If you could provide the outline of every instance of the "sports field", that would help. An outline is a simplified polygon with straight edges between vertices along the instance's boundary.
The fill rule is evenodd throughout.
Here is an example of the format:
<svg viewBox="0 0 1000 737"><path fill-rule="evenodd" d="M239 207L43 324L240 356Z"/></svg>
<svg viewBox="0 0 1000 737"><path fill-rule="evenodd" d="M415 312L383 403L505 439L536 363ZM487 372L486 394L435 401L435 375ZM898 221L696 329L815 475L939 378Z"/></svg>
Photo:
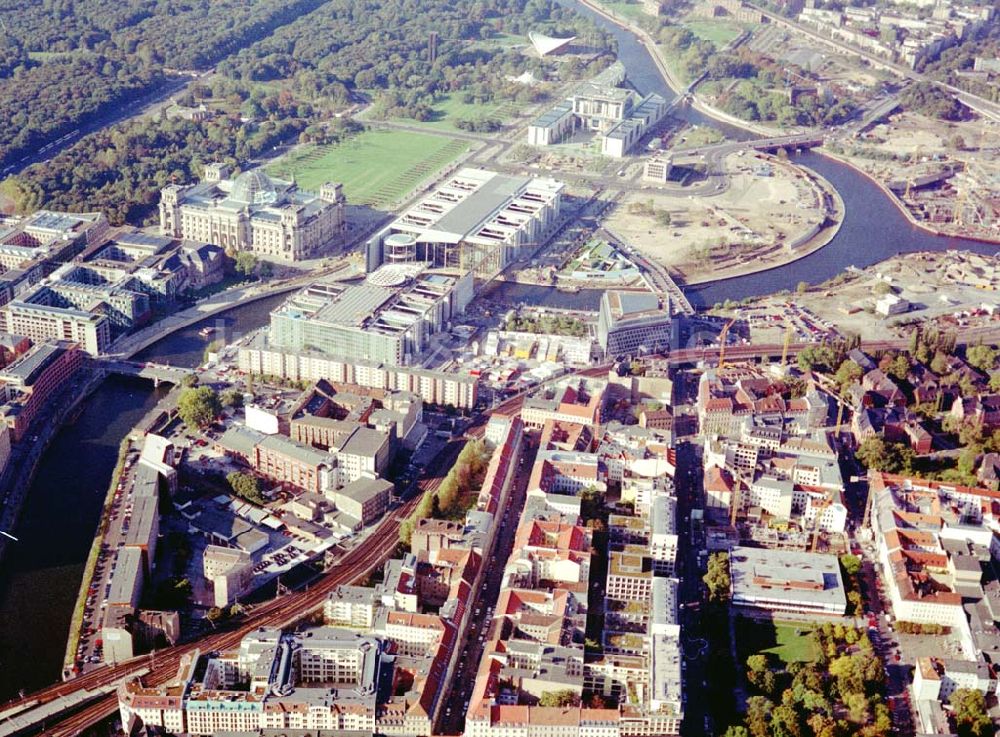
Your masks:
<svg viewBox="0 0 1000 737"><path fill-rule="evenodd" d="M269 173L286 178L294 174L296 182L304 189L315 191L325 182L341 182L348 203L369 205L376 208L385 208L404 198L420 184L435 174L469 148L466 142L439 136L404 131L368 130L339 144L301 147L269 168Z"/></svg>
<svg viewBox="0 0 1000 737"><path fill-rule="evenodd" d="M600 4L611 11L614 14L636 21L650 17L644 10L641 2L634 0L601 0Z"/></svg>

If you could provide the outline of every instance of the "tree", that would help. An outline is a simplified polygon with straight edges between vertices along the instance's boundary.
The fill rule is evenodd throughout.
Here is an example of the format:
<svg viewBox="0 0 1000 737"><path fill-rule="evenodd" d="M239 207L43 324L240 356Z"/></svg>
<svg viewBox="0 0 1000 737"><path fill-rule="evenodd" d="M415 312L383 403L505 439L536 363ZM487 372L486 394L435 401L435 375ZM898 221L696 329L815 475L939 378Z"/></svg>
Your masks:
<svg viewBox="0 0 1000 737"><path fill-rule="evenodd" d="M258 264L258 259L254 253L247 251L241 251L236 254L234 261L234 267L237 272L248 277L252 275Z"/></svg>
<svg viewBox="0 0 1000 737"><path fill-rule="evenodd" d="M804 294L808 291L809 287L809 283L805 281L799 281L796 287L796 294Z"/></svg>
<svg viewBox="0 0 1000 737"><path fill-rule="evenodd" d="M702 578L708 590L709 601L719 603L729 600L731 582L728 553L723 552L715 552L710 555L706 574Z"/></svg>
<svg viewBox="0 0 1000 737"><path fill-rule="evenodd" d="M571 689L563 689L563 690L543 692L539 700L539 706L548 707L557 707L580 706L580 697L578 693Z"/></svg>
<svg viewBox="0 0 1000 737"><path fill-rule="evenodd" d="M235 408L242 407L244 402L243 394L239 389L233 388L223 392L221 396L221 401L224 406Z"/></svg>
<svg viewBox="0 0 1000 737"><path fill-rule="evenodd" d="M963 688L955 691L951 697L951 703L956 730L959 737L988 737L993 734L992 722L986 710L985 699L981 691Z"/></svg>
<svg viewBox="0 0 1000 737"><path fill-rule="evenodd" d="M970 365L982 371L987 372L991 371L996 367L997 351L990 347L985 345L975 345L967 349L966 357Z"/></svg>
<svg viewBox="0 0 1000 737"><path fill-rule="evenodd" d="M861 559L857 556L852 554L842 554L839 559L845 574L851 577L857 576L861 569L862 563Z"/></svg>
<svg viewBox="0 0 1000 737"><path fill-rule="evenodd" d="M814 369L828 371L832 369L832 365L835 361L837 357L832 347L828 345L818 345L820 346L809 345L798 354L797 361L799 368L804 372L810 371Z"/></svg>
<svg viewBox="0 0 1000 737"><path fill-rule="evenodd" d="M840 364L834 376L834 379L840 387L841 392L845 392L849 387L861 379L863 375L863 368L853 360L847 359Z"/></svg>
<svg viewBox="0 0 1000 737"><path fill-rule="evenodd" d="M217 394L211 387L201 386L184 389L178 401L178 414L184 423L190 427L204 427L211 423L221 412L222 406Z"/></svg>
<svg viewBox="0 0 1000 737"><path fill-rule="evenodd" d="M910 365L906 356L901 354L894 357L888 365L887 372L893 377L899 380L905 380L909 372Z"/></svg>
<svg viewBox="0 0 1000 737"><path fill-rule="evenodd" d="M931 359L930 367L931 371L938 376L942 376L948 369L949 364L947 355L939 351L934 354L932 361Z"/></svg>
<svg viewBox="0 0 1000 737"><path fill-rule="evenodd" d="M746 725L752 737L771 737L770 724L770 719L774 706L772 702L765 697L757 696L752 696L747 701Z"/></svg>
<svg viewBox="0 0 1000 737"><path fill-rule="evenodd" d="M234 493L238 496L246 500L259 505L263 505L265 500L261 492L259 479L255 476L245 473L235 471L229 473L226 478Z"/></svg>
<svg viewBox="0 0 1000 737"><path fill-rule="evenodd" d="M223 610L218 607L211 607L206 613L206 619L210 622L214 624L223 618L224 614Z"/></svg>
<svg viewBox="0 0 1000 737"><path fill-rule="evenodd" d="M896 473L902 471L908 471L912 468L914 453L910 447L902 443L888 442L879 437L871 437L862 442L854 456L869 470Z"/></svg>
<svg viewBox="0 0 1000 737"><path fill-rule="evenodd" d="M747 728L741 725L730 725L726 730L722 737L750 737L750 733Z"/></svg>

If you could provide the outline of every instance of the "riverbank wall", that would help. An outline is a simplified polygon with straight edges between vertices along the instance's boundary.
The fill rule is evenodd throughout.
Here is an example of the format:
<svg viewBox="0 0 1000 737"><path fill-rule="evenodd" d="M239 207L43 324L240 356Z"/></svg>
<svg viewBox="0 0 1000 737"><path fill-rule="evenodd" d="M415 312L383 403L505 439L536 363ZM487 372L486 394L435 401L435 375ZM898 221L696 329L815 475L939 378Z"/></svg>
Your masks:
<svg viewBox="0 0 1000 737"><path fill-rule="evenodd" d="M781 268L816 253L831 242L839 234L847 208L837 190L824 179L812 171L807 175L812 179L814 184L822 189L831 199L834 212L828 215L828 224L818 227L817 231L801 234L785 247L794 252L793 256L778 262L758 267L750 267L737 273L718 275L685 281L675 277L682 287L692 287L722 282L751 275L764 273Z"/></svg>
<svg viewBox="0 0 1000 737"><path fill-rule="evenodd" d="M838 155L825 148L813 149L819 154L846 166L875 184L912 226L929 234L945 238L959 238L984 243L1000 245L1000 239L994 239L973 234L956 234L945 232L917 218L901 199L884 183L845 157Z"/></svg>
<svg viewBox="0 0 1000 737"><path fill-rule="evenodd" d="M20 466L15 472L10 493L7 495L0 524L7 530L14 532L29 489L36 475L41 458L62 426L82 405L101 384L105 378L102 374L96 373L74 394L67 407L55 409L59 414L50 422L31 428L38 431L28 451L27 457L19 461ZM8 545L15 541L0 536L0 564L5 557Z"/></svg>

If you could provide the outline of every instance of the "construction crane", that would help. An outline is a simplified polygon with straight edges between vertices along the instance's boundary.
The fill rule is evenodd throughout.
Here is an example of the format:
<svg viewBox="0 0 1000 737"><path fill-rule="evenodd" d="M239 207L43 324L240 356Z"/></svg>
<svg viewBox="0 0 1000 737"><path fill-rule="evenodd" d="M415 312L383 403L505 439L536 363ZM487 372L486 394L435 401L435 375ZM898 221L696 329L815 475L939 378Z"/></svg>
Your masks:
<svg viewBox="0 0 1000 737"><path fill-rule="evenodd" d="M791 339L794 329L792 324L789 324L786 329L783 345L781 364L783 372L787 372L787 358Z"/></svg>
<svg viewBox="0 0 1000 737"><path fill-rule="evenodd" d="M915 186L917 174L913 172L907 181L907 186L905 192L904 199L909 200L913 187ZM915 164L920 164L920 156L923 150L923 146L919 145L914 150L910 161Z"/></svg>
<svg viewBox="0 0 1000 737"><path fill-rule="evenodd" d="M958 226L965 226L965 220L964 213L971 191L971 186L964 188L956 201L953 214L953 223Z"/></svg>
<svg viewBox="0 0 1000 737"><path fill-rule="evenodd" d="M721 370L725 366L724 361L726 346L726 341L729 330L735 322L735 318L732 318L724 325L720 333L719 339L720 343L719 360L718 369Z"/></svg>

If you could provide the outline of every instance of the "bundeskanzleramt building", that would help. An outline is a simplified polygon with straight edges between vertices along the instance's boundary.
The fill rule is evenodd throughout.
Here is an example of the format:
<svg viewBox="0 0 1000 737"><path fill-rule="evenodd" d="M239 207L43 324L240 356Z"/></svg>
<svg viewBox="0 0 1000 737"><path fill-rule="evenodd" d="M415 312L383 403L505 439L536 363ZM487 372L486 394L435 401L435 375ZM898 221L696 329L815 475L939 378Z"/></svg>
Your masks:
<svg viewBox="0 0 1000 737"><path fill-rule="evenodd" d="M641 349L652 352L669 347L671 332L671 319L669 309L662 308L659 298L652 294L610 290L604 292L601 299L597 330L598 341L606 356L615 357L627 354L636 355Z"/></svg>
<svg viewBox="0 0 1000 737"><path fill-rule="evenodd" d="M528 126L527 141L529 145L548 146L559 142L578 129L593 131L601 137L601 148L604 155L617 158L623 157L665 116L668 105L662 97L654 93L641 97L633 90L623 87L625 80L625 67L619 61L595 77L578 85L568 98L554 106L536 119Z"/></svg>
<svg viewBox="0 0 1000 737"><path fill-rule="evenodd" d="M476 169L464 168L455 173L428 195L367 242L367 268L371 272L383 264L422 262L438 267L453 268L472 272L478 277L489 278L523 255L524 247L540 245L558 222L564 184L554 180L512 176Z"/></svg>
<svg viewBox="0 0 1000 737"><path fill-rule="evenodd" d="M162 190L159 210L161 233L166 236L213 243L231 251L250 251L264 258L285 261L295 261L314 257L341 238L344 226L344 198L339 184L323 184L318 196L299 190L294 183L271 178L260 169L249 170L230 180L228 167L222 164L209 164L203 181L192 186L169 185Z"/></svg>

